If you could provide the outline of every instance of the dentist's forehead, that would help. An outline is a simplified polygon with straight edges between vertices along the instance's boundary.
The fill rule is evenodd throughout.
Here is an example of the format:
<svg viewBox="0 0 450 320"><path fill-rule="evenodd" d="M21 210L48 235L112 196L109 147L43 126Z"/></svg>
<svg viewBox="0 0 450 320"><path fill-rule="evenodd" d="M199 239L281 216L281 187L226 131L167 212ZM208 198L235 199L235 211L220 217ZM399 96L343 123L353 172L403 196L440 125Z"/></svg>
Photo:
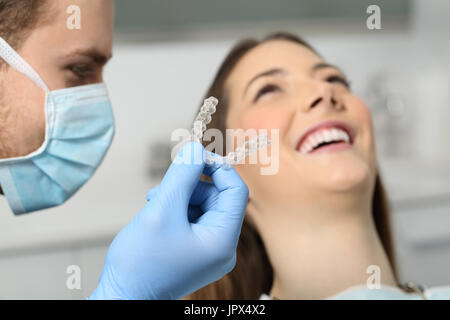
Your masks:
<svg viewBox="0 0 450 320"><path fill-rule="evenodd" d="M52 3L48 8L49 13L53 18L48 22L48 27L53 28L53 35L60 40L66 39L67 40L82 42L95 42L97 47L103 51L109 51L112 43L114 18L114 2L111 0L98 0L94 1L88 0L59 0ZM74 29L74 21L77 21L77 27ZM71 42L65 41L65 46ZM110 51L104 55L110 55Z"/></svg>

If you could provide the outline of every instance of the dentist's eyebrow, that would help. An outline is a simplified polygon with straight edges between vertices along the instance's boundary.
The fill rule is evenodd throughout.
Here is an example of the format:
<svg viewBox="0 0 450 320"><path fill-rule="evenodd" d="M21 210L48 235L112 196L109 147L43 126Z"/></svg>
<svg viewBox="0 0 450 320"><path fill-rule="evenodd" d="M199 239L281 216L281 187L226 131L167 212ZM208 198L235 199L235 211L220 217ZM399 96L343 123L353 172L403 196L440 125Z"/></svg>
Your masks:
<svg viewBox="0 0 450 320"><path fill-rule="evenodd" d="M251 84L257 80L258 79L262 77L276 75L284 75L288 73L283 69L279 68L274 68L269 70L268 70L261 73L253 77L249 82L246 87L243 94L244 97L246 93Z"/></svg>
<svg viewBox="0 0 450 320"><path fill-rule="evenodd" d="M95 48L88 48L86 49L78 49L71 52L65 56L68 59L79 57L86 57L90 59L96 63L100 65L104 65L105 64L112 58L112 54L106 55L101 52Z"/></svg>

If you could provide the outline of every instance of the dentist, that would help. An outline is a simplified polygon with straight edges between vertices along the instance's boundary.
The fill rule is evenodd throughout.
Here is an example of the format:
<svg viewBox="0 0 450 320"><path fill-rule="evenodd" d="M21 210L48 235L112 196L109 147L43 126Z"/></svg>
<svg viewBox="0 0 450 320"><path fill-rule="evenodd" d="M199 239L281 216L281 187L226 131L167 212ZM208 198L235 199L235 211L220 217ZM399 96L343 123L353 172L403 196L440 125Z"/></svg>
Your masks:
<svg viewBox="0 0 450 320"><path fill-rule="evenodd" d="M113 32L114 5L112 0L0 0L0 190L16 215L61 205L91 178L102 161L114 137L114 118L106 86L103 82L102 74L104 66L111 57ZM184 146L171 166L159 186L147 193L147 203L129 224L124 227L114 239L109 249L98 286L88 299L179 299L220 278L233 269L236 259L236 248L248 198L248 189L234 169L211 168L203 160L204 148L198 143L189 143ZM82 16L82 29L73 30L66 27L67 8L74 4L80 7ZM211 176L212 183L200 181L201 174Z"/></svg>

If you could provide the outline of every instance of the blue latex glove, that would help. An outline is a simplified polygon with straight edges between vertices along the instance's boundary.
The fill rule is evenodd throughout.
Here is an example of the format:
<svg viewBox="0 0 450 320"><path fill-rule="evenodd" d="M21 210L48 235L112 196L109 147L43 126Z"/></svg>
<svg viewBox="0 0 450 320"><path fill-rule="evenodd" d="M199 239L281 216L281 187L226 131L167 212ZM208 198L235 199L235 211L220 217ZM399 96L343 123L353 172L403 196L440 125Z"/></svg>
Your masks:
<svg viewBox="0 0 450 320"><path fill-rule="evenodd" d="M219 279L234 268L236 260L236 249L248 200L248 189L234 168L227 169L206 165L203 159L204 149L200 143L192 142L185 145L177 155L159 186L149 191L147 198L148 202L132 221L115 237L108 251L103 271L97 288L89 299L179 299ZM198 180L203 173L211 177L213 183ZM185 163L176 164L181 161Z"/></svg>

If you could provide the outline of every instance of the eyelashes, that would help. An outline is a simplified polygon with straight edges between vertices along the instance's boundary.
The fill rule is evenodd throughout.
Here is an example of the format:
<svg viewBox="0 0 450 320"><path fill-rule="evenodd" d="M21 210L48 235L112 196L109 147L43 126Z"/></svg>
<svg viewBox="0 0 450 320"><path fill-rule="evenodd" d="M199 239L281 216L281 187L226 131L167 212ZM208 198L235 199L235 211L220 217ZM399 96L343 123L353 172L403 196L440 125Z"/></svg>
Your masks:
<svg viewBox="0 0 450 320"><path fill-rule="evenodd" d="M257 102L261 96L268 93L277 91L281 91L281 89L276 85L272 84L268 84L268 85L263 86L257 93L255 97L253 102Z"/></svg>
<svg viewBox="0 0 450 320"><path fill-rule="evenodd" d="M266 84L268 85L264 85L261 89L259 89L254 98L253 101L255 103L263 96L266 94L276 92L280 92L284 91L280 88L280 86L273 84ZM345 78L339 75L332 75L325 78L325 82L326 81L330 83L337 83L343 85L349 90L350 90L350 82Z"/></svg>
<svg viewBox="0 0 450 320"><path fill-rule="evenodd" d="M69 66L69 70L79 79L82 80L89 77L90 76L94 73L93 69L89 66L85 65L71 65L73 66Z"/></svg>
<svg viewBox="0 0 450 320"><path fill-rule="evenodd" d="M65 67L68 72L65 78L66 86L70 87L93 83L96 82L99 75L99 70L94 66L90 64L82 64L76 63L78 64L72 64Z"/></svg>
<svg viewBox="0 0 450 320"><path fill-rule="evenodd" d="M341 76L337 75L332 75L326 78L327 83L328 82L333 83L339 83L343 85L348 89L350 89L350 82L345 78Z"/></svg>

